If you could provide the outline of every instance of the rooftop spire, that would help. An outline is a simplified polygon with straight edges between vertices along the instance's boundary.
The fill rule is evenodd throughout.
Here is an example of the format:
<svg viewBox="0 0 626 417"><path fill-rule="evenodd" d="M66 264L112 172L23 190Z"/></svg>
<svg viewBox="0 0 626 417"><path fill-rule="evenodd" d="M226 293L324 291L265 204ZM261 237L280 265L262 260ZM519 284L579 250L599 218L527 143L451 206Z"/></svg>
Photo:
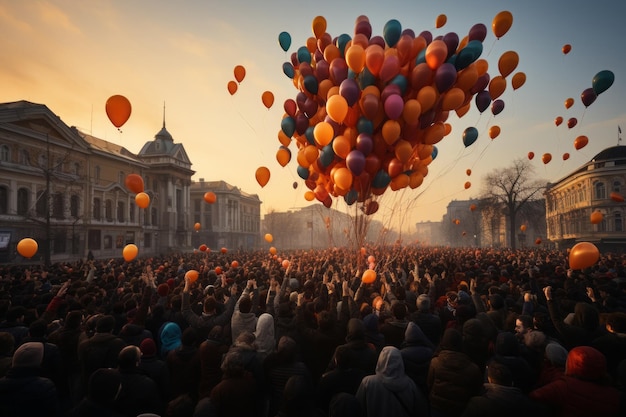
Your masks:
<svg viewBox="0 0 626 417"><path fill-rule="evenodd" d="M163 128L164 130L166 126L165 123L165 103L164 101L163 110Z"/></svg>

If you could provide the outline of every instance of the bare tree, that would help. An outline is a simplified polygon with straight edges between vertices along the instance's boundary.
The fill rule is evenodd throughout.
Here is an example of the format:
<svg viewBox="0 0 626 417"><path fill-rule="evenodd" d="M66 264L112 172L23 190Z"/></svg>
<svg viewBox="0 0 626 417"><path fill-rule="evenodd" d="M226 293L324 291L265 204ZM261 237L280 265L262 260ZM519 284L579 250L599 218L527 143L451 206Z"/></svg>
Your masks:
<svg viewBox="0 0 626 417"><path fill-rule="evenodd" d="M547 182L535 178L534 167L525 159L519 158L514 160L512 165L508 167L495 170L486 176L483 181L485 198L490 200L494 206L499 205L503 207L504 214L508 217L510 248L515 249L516 245L517 217L525 208L526 204L532 201L539 200Z"/></svg>

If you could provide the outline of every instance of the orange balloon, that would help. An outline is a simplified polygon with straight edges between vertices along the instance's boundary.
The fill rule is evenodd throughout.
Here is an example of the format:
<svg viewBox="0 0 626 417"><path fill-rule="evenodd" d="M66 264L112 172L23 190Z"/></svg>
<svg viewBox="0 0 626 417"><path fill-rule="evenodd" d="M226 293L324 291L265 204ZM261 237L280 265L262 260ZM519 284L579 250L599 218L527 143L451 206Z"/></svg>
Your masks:
<svg viewBox="0 0 626 417"><path fill-rule="evenodd" d="M191 284L192 284L197 281L197 280L199 276L199 272L196 270L195 270L191 269L193 270L188 270L185 274L185 280Z"/></svg>
<svg viewBox="0 0 626 417"><path fill-rule="evenodd" d="M216 199L216 194L210 191L204 194L204 199L207 203L211 204L215 203Z"/></svg>
<svg viewBox="0 0 626 417"><path fill-rule="evenodd" d="M555 124L557 127L562 124L563 120L563 117L559 116L555 118Z"/></svg>
<svg viewBox="0 0 626 417"><path fill-rule="evenodd" d="M492 22L492 30L495 36L499 39L507 33L511 27L513 22L513 18L512 14L508 11L500 11L494 18Z"/></svg>
<svg viewBox="0 0 626 417"><path fill-rule="evenodd" d="M273 238L272 234L268 233L266 234L265 234L264 238L266 242L271 243L272 243L273 239Z"/></svg>
<svg viewBox="0 0 626 417"><path fill-rule="evenodd" d="M574 141L574 146L576 150L579 150L585 147L588 143L588 137L584 135L580 135L582 136L578 136Z"/></svg>
<svg viewBox="0 0 626 417"><path fill-rule="evenodd" d="M138 247L134 244L128 244L124 247L123 252L123 257L126 262L129 262L136 258L138 254Z"/></svg>
<svg viewBox="0 0 626 417"><path fill-rule="evenodd" d="M447 46L443 40L439 39L438 40L434 40L427 46L425 55L425 59L428 66L431 70L435 70L445 62L448 53Z"/></svg>
<svg viewBox="0 0 626 417"><path fill-rule="evenodd" d="M105 109L108 117L114 126L118 128L125 124L129 118L131 114L132 109L131 104L127 98L121 95L113 95L106 100Z"/></svg>
<svg viewBox="0 0 626 417"><path fill-rule="evenodd" d="M286 259L282 261L282 267L286 269L288 268L290 264L289 260Z"/></svg>
<svg viewBox="0 0 626 417"><path fill-rule="evenodd" d="M220 249L220 251L222 254L226 254L227 252L227 248L223 247Z"/></svg>
<svg viewBox="0 0 626 417"><path fill-rule="evenodd" d="M199 231L201 228L201 224L199 223L195 223L194 225L194 229L195 231Z"/></svg>
<svg viewBox="0 0 626 417"><path fill-rule="evenodd" d="M525 232L527 228L527 226L523 224L523 225L520 226L520 230L523 232Z"/></svg>
<svg viewBox="0 0 626 417"><path fill-rule="evenodd" d="M577 123L577 119L575 118L569 118L567 124L568 128L573 128Z"/></svg>
<svg viewBox="0 0 626 417"><path fill-rule="evenodd" d="M467 169L466 171L466 175L469 176L472 174L472 170L471 169Z"/></svg>
<svg viewBox="0 0 626 417"><path fill-rule="evenodd" d="M624 202L625 200L623 196L620 193L616 192L611 192L610 195L611 200L615 202Z"/></svg>
<svg viewBox="0 0 626 417"><path fill-rule="evenodd" d="M444 14L440 14L436 19L436 28L440 28L444 26L446 24L447 20L447 16Z"/></svg>
<svg viewBox="0 0 626 417"><path fill-rule="evenodd" d="M363 273L361 280L364 284L370 284L374 282L376 278L377 275L375 271L371 269L366 269Z"/></svg>
<svg viewBox="0 0 626 417"><path fill-rule="evenodd" d="M144 182L141 176L133 173L134 174L128 174L125 179L125 185L128 190L134 193L139 193L144 191Z"/></svg>
<svg viewBox="0 0 626 417"><path fill-rule="evenodd" d="M466 183L465 181L464 187L465 189L469 189L471 186L471 182L467 181Z"/></svg>
<svg viewBox="0 0 626 417"><path fill-rule="evenodd" d="M312 31L316 38L318 39L322 37L322 36L326 31L327 27L327 23L326 19L322 16L317 16L313 19L312 24Z"/></svg>
<svg viewBox="0 0 626 417"><path fill-rule="evenodd" d="M570 154L568 153L564 153L562 157L564 161L568 160L570 158Z"/></svg>
<svg viewBox="0 0 626 417"><path fill-rule="evenodd" d="M150 203L150 199L149 195L143 192L139 192L135 197L135 201L137 206L144 209L148 207Z"/></svg>
<svg viewBox="0 0 626 417"><path fill-rule="evenodd" d="M231 268L235 269L239 267L239 264L237 260L233 260L231 263Z"/></svg>
<svg viewBox="0 0 626 417"><path fill-rule="evenodd" d="M598 248L593 244L589 242L579 242L570 249L569 256L569 264L570 268L575 269L584 269L589 267L595 264L598 260L600 256Z"/></svg>
<svg viewBox="0 0 626 417"><path fill-rule="evenodd" d="M207 251L208 248L206 244L202 244L199 246L199 250L203 252Z"/></svg>
<svg viewBox="0 0 626 417"><path fill-rule="evenodd" d="M326 103L326 110L329 117L334 121L338 123L342 123L347 115L348 113L348 104L345 98L338 94L329 98Z"/></svg>
<svg viewBox="0 0 626 417"><path fill-rule="evenodd" d="M416 97L421 106L421 110L422 114L426 112L431 109L434 105L437 99L437 93L434 87L429 85L421 88L418 92Z"/></svg>
<svg viewBox="0 0 626 417"><path fill-rule="evenodd" d="M305 192L304 197L306 201L312 201L315 199L315 195L313 191L310 190Z"/></svg>
<svg viewBox="0 0 626 417"><path fill-rule="evenodd" d="M471 210L472 212L476 210L477 208L476 204L471 204L469 208L470 208L470 212Z"/></svg>
<svg viewBox="0 0 626 417"><path fill-rule="evenodd" d="M320 122L315 125L313 132L314 138L316 143L322 147L323 147L329 144L333 138L334 134L334 130L332 125L327 122Z"/></svg>
<svg viewBox="0 0 626 417"><path fill-rule="evenodd" d="M18 243L16 248L19 254L25 258L32 258L36 253L38 249L38 244L34 239L30 238L22 238Z"/></svg>
<svg viewBox="0 0 626 417"><path fill-rule="evenodd" d="M488 132L491 139L494 139L499 136L499 135L501 131L500 127L496 125L495 125L491 127L490 126L489 132Z"/></svg>
<svg viewBox="0 0 626 417"><path fill-rule="evenodd" d="M505 77L498 75L491 79L488 89L492 100L495 100L502 95L506 88L507 83Z"/></svg>
<svg viewBox="0 0 626 417"><path fill-rule="evenodd" d="M563 54L567 54L571 51L571 47L572 48L570 44L565 44L562 48L562 49Z"/></svg>
<svg viewBox="0 0 626 417"><path fill-rule="evenodd" d="M453 87L444 94L442 96L441 109L445 111L455 110L463 105L465 100L465 93L461 88Z"/></svg>
<svg viewBox="0 0 626 417"><path fill-rule="evenodd" d="M534 151L533 153L532 151L528 153L528 159L531 160L533 159L535 155L534 156Z"/></svg>
<svg viewBox="0 0 626 417"><path fill-rule="evenodd" d="M360 45L353 44L346 50L345 55L345 59L348 66L352 71L358 74L362 71L365 66L366 60L366 56L364 48Z"/></svg>
<svg viewBox="0 0 626 417"><path fill-rule="evenodd" d="M220 266L216 266L218 267L215 267L215 272L217 275L221 275L223 272L222 268Z"/></svg>
<svg viewBox="0 0 626 417"><path fill-rule="evenodd" d="M567 98L564 103L566 109L569 109L574 103L574 99L572 98Z"/></svg>
<svg viewBox="0 0 626 417"><path fill-rule="evenodd" d="M237 82L241 83L245 77L246 73L246 72L245 68L241 65L237 65L234 69L234 75Z"/></svg>
<svg viewBox="0 0 626 417"><path fill-rule="evenodd" d="M281 166L284 167L290 162L291 158L291 153L289 149L281 146L278 150L276 154L276 159Z"/></svg>
<svg viewBox="0 0 626 417"><path fill-rule="evenodd" d="M550 153L546 153L542 155L542 161L544 164L548 164L551 160L552 159L552 155Z"/></svg>
<svg viewBox="0 0 626 417"><path fill-rule="evenodd" d="M274 247L270 247L269 252L271 253L269 254L276 255L277 251L278 250Z"/></svg>
<svg viewBox="0 0 626 417"><path fill-rule="evenodd" d="M271 108L274 102L274 97L273 93L269 91L265 91L262 95L262 101L264 105L267 109Z"/></svg>
<svg viewBox="0 0 626 417"><path fill-rule="evenodd" d="M514 51L508 51L503 53L499 59L498 64L498 68L502 76L506 77L512 73L516 69L519 62L519 55Z"/></svg>
<svg viewBox="0 0 626 417"><path fill-rule="evenodd" d="M535 241L535 244L540 245L542 243L542 239L541 238L537 238Z"/></svg>
<svg viewBox="0 0 626 417"><path fill-rule="evenodd" d="M526 81L526 74L523 72L518 72L513 75L511 82L511 84L514 90L518 89L524 85Z"/></svg>
<svg viewBox="0 0 626 417"><path fill-rule="evenodd" d="M603 218L603 214L601 211L597 210L595 211L593 211L590 216L590 220L592 224L598 224L602 222Z"/></svg>
<svg viewBox="0 0 626 417"><path fill-rule="evenodd" d="M268 182L270 178L270 172L268 168L263 166L258 168L257 169L255 175L257 181L261 187L264 187Z"/></svg>
<svg viewBox="0 0 626 417"><path fill-rule="evenodd" d="M236 82L231 80L231 81L228 82L227 87L230 94L233 95L237 92L238 87Z"/></svg>

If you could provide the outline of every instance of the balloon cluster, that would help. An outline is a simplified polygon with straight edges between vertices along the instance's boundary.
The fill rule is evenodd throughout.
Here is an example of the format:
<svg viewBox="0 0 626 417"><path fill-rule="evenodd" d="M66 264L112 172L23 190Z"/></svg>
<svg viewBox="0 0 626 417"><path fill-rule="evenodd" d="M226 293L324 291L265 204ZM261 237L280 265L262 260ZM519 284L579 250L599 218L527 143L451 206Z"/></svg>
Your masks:
<svg viewBox="0 0 626 417"><path fill-rule="evenodd" d="M513 51L505 52L498 61L498 76L490 77L487 60L481 58L488 27L481 23L475 24L462 39L454 31L435 37L428 30L416 35L412 29L403 29L399 21L390 19L385 25L382 36L373 36L369 17L359 16L356 20L353 35L343 34L333 38L326 30L326 18L317 15L312 22L313 35L283 65L283 73L291 79L299 93L283 102L285 111L278 136L281 146L276 156L283 167L290 159L285 150L294 138L297 146L297 172L309 189L304 195L307 200L317 199L329 208L334 198L343 198L347 204L361 203L363 212L373 214L378 208L375 200L387 190L414 189L420 186L428 172L428 166L437 156L436 144L451 133L452 127L446 122L452 111L461 118L474 103L481 113L490 107L495 116L504 109L504 102L496 99L506 90L507 78L517 67L519 56ZM512 24L512 15L505 11L497 14L492 21L493 34L498 38L506 34ZM479 132L471 126L462 135L466 148L476 141ZM279 35L279 44L286 52L291 44L291 38L285 31ZM519 72L512 76L513 89L521 87L527 78ZM445 16L437 17L437 28L446 24ZM489 133L493 140L501 132L498 128Z"/></svg>

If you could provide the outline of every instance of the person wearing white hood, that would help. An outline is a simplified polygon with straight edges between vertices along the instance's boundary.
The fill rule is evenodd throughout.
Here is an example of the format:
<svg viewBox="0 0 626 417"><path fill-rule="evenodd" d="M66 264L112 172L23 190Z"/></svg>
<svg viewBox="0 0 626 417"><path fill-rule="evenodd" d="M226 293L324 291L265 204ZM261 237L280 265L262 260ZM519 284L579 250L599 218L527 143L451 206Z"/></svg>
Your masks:
<svg viewBox="0 0 626 417"><path fill-rule="evenodd" d="M377 362L375 375L366 376L362 381L356 393L356 397L364 411L364 416L371 417L385 415L391 415L395 417L414 416L428 416L428 404L426 399L418 389L415 383L405 373L403 360L399 349L392 346L387 346L382 349Z"/></svg>

